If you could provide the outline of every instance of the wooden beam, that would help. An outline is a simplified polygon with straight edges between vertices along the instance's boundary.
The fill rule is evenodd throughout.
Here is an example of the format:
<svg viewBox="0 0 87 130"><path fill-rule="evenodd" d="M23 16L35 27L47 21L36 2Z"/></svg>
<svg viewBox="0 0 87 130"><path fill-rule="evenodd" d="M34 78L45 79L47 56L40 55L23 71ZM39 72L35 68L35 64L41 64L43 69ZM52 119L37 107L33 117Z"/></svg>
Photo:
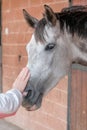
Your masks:
<svg viewBox="0 0 87 130"><path fill-rule="evenodd" d="M87 67L75 64L76 65L73 65L70 73L69 74L69 80L68 95L68 125L67 130L87 130Z"/></svg>

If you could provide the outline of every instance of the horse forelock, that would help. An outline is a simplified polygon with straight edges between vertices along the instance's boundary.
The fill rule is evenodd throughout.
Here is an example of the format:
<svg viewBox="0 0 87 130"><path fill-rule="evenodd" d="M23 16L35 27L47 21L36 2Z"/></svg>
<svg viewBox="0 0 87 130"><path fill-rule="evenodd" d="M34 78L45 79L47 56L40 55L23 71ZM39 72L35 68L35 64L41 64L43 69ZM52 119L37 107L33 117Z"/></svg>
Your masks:
<svg viewBox="0 0 87 130"><path fill-rule="evenodd" d="M36 41L41 41L39 42L44 43L45 39L44 36L44 32L45 26L47 23L44 17L43 19L42 19L39 21L35 30L35 37Z"/></svg>

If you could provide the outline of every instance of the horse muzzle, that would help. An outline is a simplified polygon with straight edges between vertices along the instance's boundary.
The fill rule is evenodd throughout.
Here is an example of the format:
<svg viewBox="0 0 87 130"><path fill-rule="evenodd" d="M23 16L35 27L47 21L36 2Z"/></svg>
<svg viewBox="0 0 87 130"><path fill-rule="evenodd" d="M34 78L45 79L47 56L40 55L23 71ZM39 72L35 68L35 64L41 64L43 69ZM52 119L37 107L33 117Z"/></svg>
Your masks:
<svg viewBox="0 0 87 130"><path fill-rule="evenodd" d="M43 94L40 92L35 90L34 87L28 86L27 86L25 90L26 93L27 91L27 95L23 97L23 99L22 106L26 108L28 111L32 111L36 110L40 108L42 102Z"/></svg>

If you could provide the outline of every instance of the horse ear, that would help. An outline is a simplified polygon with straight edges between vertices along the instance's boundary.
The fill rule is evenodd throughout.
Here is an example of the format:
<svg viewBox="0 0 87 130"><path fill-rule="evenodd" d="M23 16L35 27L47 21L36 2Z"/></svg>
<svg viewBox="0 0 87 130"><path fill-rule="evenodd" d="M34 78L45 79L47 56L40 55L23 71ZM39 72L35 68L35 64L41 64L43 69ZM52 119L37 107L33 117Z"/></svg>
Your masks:
<svg viewBox="0 0 87 130"><path fill-rule="evenodd" d="M55 26L56 24L57 19L55 14L51 8L47 5L44 5L45 11L45 12L44 16L47 21L48 22L52 25Z"/></svg>
<svg viewBox="0 0 87 130"><path fill-rule="evenodd" d="M33 17L24 9L23 10L24 18L25 18L27 22L31 27L36 28L38 21L37 19Z"/></svg>

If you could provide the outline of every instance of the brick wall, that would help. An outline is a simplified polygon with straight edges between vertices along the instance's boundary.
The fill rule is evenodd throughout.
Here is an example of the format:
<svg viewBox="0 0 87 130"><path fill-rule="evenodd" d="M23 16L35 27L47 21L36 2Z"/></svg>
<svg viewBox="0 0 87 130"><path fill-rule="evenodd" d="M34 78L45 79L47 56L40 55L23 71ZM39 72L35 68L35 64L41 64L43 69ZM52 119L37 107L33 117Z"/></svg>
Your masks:
<svg viewBox="0 0 87 130"><path fill-rule="evenodd" d="M59 11L62 8L68 6L68 0L2 0L2 47L3 53L2 57L3 61L3 90L6 91L11 88L13 82L17 76L22 67L26 66L27 60L27 56L26 52L25 47L28 42L29 41L33 31L31 28L29 28L25 21L23 16L22 11L23 8L30 12L31 14L32 15L38 18L42 18L43 6L45 4L49 4L55 11ZM61 81L60 81L59 85L55 88L45 97L41 108L38 110L34 112L28 112L23 108L21 106L17 113L14 117L9 117L7 120L21 127L25 130L66 130L67 122L67 77L66 77Z"/></svg>
<svg viewBox="0 0 87 130"><path fill-rule="evenodd" d="M73 4L76 5L87 5L87 0L73 0Z"/></svg>

